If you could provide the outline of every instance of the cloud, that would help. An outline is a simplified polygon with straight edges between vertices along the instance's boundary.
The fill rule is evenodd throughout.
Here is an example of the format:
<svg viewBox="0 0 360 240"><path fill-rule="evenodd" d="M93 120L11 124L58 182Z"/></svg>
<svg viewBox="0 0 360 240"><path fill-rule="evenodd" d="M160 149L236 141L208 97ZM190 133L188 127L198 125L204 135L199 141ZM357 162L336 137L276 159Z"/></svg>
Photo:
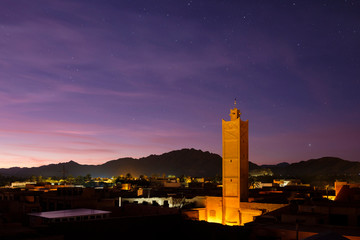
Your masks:
<svg viewBox="0 0 360 240"><path fill-rule="evenodd" d="M32 119L31 118L18 120L14 117L9 119L2 119L2 128L0 128L0 167L7 166L9 159L12 159L12 165L31 166L31 159L48 159L48 162L64 161L68 159L76 160L81 163L90 163L98 161L103 162L114 158L131 156L134 157L143 157L152 154L161 153L186 147L196 147L199 140L203 139L203 133L187 129L187 127L176 123L163 120L151 125L140 125L136 123L129 123L125 126L107 126L92 124L57 122ZM11 152L17 152L16 156L11 156ZM41 163L34 162L33 164L37 165Z"/></svg>

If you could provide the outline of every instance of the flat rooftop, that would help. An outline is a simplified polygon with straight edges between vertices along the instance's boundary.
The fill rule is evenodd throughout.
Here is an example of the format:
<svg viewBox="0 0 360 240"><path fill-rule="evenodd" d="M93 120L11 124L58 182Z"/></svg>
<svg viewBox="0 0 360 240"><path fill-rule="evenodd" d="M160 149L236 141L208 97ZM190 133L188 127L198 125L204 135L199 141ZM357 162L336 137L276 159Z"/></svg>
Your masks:
<svg viewBox="0 0 360 240"><path fill-rule="evenodd" d="M34 213L30 213L27 215L33 216L51 219L56 218L76 217L81 216L97 215L104 214L109 214L112 212L108 211L99 210L80 208L82 209L73 209L65 210L51 211Z"/></svg>

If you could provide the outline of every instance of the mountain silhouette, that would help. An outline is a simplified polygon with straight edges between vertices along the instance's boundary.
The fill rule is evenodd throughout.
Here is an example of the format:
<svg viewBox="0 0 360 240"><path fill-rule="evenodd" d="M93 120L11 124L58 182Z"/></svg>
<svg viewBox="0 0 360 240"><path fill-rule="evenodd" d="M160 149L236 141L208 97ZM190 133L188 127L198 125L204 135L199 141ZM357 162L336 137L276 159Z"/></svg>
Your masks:
<svg viewBox="0 0 360 240"><path fill-rule="evenodd" d="M194 149L181 149L158 155L152 155L138 159L134 158L121 158L109 161L99 165L85 165L79 164L73 161L62 163L46 165L38 167L24 168L17 167L0 169L0 175L7 176L29 177L31 176L56 177L67 176L83 176L90 174L94 177L109 177L123 175L129 173L133 176L145 175L150 176L155 175L159 176L166 175L172 175L179 176L183 175L195 177L210 177L222 175L222 158L217 154ZM274 165L258 165L249 161L249 169L250 173L256 169L270 169L274 176L279 177L293 177L297 178L317 176L332 176L348 174L357 176L360 172L360 162L353 162L334 157L324 157L317 159L312 159L291 164L287 163L281 163Z"/></svg>
<svg viewBox="0 0 360 240"><path fill-rule="evenodd" d="M360 162L356 162L340 159L342 158L330 157L324 157L317 159L312 159L295 163L289 164L285 164L283 163L275 165L267 165L266 167L272 170L273 174L279 176L300 177L323 176L350 175L358 175L360 172Z"/></svg>
<svg viewBox="0 0 360 240"><path fill-rule="evenodd" d="M103 164L97 165L82 165L72 161L63 163L46 165L38 167L24 168L15 167L4 169L0 169L0 174L6 176L16 176L27 177L35 175L36 176L51 177L55 176L59 177L64 176L85 176L87 173L94 177L109 177L123 175L129 173L133 176L145 175L150 176L155 175L162 176L162 174L179 176L183 175L197 177L209 177L219 175L221 176L222 170L222 159L219 155L208 152L204 152L200 150L190 149L182 149L173 151L159 155L150 155L150 156L137 159L133 158L121 158L109 161Z"/></svg>

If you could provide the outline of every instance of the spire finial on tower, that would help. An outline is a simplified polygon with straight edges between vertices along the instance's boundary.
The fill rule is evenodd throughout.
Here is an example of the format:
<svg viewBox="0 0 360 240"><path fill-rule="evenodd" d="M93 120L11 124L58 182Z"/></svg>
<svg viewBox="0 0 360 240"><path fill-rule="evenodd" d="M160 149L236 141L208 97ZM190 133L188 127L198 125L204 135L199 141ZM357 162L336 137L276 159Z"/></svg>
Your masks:
<svg viewBox="0 0 360 240"><path fill-rule="evenodd" d="M239 110L237 109L236 104L236 97L234 100L234 108L230 110L230 114L231 120L235 120L240 117L240 113L241 114Z"/></svg>

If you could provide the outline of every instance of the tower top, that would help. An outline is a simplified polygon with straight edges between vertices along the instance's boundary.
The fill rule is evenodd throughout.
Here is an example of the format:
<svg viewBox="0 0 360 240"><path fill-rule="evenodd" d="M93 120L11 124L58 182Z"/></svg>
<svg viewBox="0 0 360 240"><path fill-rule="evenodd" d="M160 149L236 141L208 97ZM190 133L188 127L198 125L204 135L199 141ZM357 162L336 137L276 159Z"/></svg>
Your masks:
<svg viewBox="0 0 360 240"><path fill-rule="evenodd" d="M234 104L234 108L232 109L230 109L230 120L235 120L240 117L241 113L239 112L241 111L236 108L236 99L235 97Z"/></svg>

